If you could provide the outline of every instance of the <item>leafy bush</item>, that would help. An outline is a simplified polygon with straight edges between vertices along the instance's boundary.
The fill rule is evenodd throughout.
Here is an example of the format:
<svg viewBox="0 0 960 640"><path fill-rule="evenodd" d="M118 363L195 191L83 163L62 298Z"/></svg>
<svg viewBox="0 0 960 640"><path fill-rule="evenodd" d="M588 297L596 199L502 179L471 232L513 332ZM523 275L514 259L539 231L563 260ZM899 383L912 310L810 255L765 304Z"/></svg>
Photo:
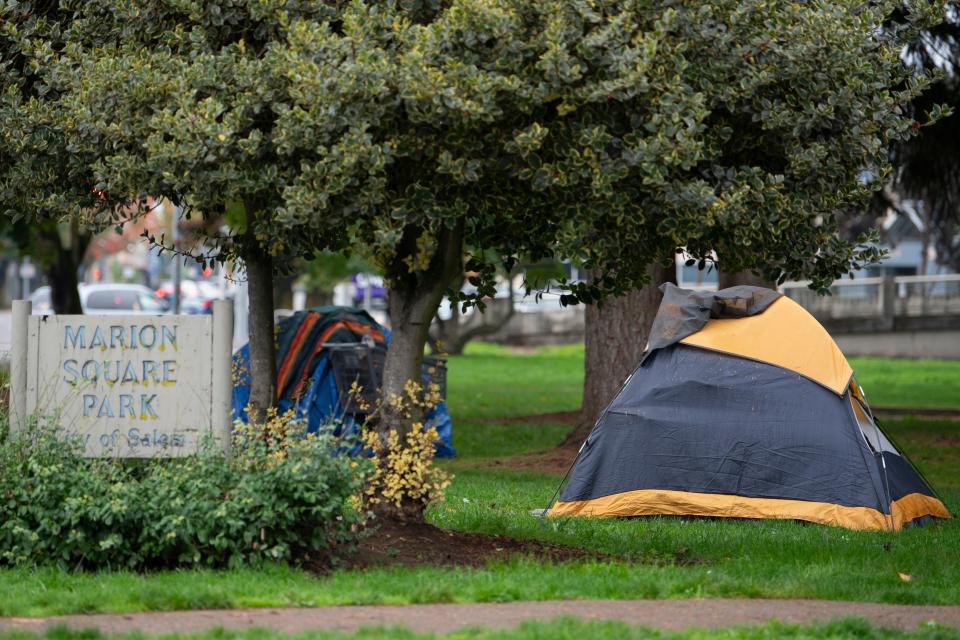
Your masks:
<svg viewBox="0 0 960 640"><path fill-rule="evenodd" d="M350 542L360 517L352 505L371 463L335 453L342 442L328 437L306 436L274 413L266 427L245 429L236 434L230 455L225 456L208 443L197 456L181 459L120 460L83 458L81 446L49 427L35 425L0 442L0 564L56 564L87 568L145 568L201 565L233 567L267 560L322 559L336 547Z"/></svg>
<svg viewBox="0 0 960 640"><path fill-rule="evenodd" d="M434 464L435 444L439 435L434 427L426 428L418 421L403 437L397 430L390 430L384 438L373 432L367 432L365 443L371 452L374 471L369 477L364 493L369 503L376 512L377 506L387 502L399 511L407 504L418 505L412 512L420 513L429 505L443 500L445 489L451 484L448 473Z"/></svg>
<svg viewBox="0 0 960 640"><path fill-rule="evenodd" d="M368 430L362 437L374 469L367 476L362 498L372 512L391 517L407 517L420 518L426 507L442 500L451 479L448 473L434 464L435 444L439 437L435 427L425 428L421 418L441 400L439 386L431 383L425 390L416 382L408 381L402 396L387 399L400 415L411 422L409 429L403 434L394 428L384 433Z"/></svg>

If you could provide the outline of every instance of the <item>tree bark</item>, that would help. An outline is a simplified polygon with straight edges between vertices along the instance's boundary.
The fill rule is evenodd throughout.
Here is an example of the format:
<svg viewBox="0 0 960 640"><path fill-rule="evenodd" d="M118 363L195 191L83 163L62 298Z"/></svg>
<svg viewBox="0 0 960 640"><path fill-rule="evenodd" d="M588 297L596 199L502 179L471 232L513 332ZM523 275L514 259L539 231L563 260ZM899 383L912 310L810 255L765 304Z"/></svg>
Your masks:
<svg viewBox="0 0 960 640"><path fill-rule="evenodd" d="M55 260L45 272L51 289L51 305L55 313L59 315L68 314L82 314L83 310L79 293L77 272L79 267L78 261L74 259L74 253L70 248L65 249L60 247L57 252L56 262Z"/></svg>
<svg viewBox="0 0 960 640"><path fill-rule="evenodd" d="M388 301L391 326L391 337L382 375L382 401L376 428L382 435L395 429L404 434L420 416L406 414L394 401L404 397L408 381L420 384L423 353L431 322L436 313L445 291L458 275L463 271L463 226L459 224L452 230L444 228L438 235L437 244L438 248L426 270L410 273L404 259L415 251L419 230L411 228L406 230L399 250L387 275L389 288Z"/></svg>
<svg viewBox="0 0 960 640"><path fill-rule="evenodd" d="M248 314L249 322L250 392L248 416L253 423L262 423L268 408L276 403L276 370L273 301L273 275L272 260L269 255L262 252L254 252L244 258L248 284Z"/></svg>
<svg viewBox="0 0 960 640"><path fill-rule="evenodd" d="M257 213L255 204L250 202L245 204L247 222L247 235L243 258L246 270L248 291L249 357L250 394L248 408L248 419L255 424L263 423L268 409L276 404L276 350L274 324L274 272L272 256L257 241L253 231Z"/></svg>
<svg viewBox="0 0 960 640"><path fill-rule="evenodd" d="M76 221L74 220L69 231L69 244L64 246L58 225L54 222L48 221L26 231L31 237L24 239L25 246L33 245L40 255L45 275L51 290L51 308L57 314L82 314L83 310L79 290L78 271L90 240L89 234L80 232Z"/></svg>
<svg viewBox="0 0 960 640"><path fill-rule="evenodd" d="M650 268L651 279L649 284L624 296L603 302L602 309L594 305L587 306L585 321L585 355L584 370L585 376L580 419L576 428L567 436L564 445L579 445L586 439L603 410L611 402L625 380L636 368L643 354L651 327L662 297L658 287L667 282L676 282L676 270L653 264Z"/></svg>

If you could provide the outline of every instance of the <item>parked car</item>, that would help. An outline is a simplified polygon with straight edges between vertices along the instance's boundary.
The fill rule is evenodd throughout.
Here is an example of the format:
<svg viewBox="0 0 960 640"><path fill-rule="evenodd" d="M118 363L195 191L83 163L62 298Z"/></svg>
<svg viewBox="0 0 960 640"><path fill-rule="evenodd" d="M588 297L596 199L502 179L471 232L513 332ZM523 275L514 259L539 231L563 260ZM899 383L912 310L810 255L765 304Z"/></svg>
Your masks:
<svg viewBox="0 0 960 640"><path fill-rule="evenodd" d="M80 295L84 313L109 315L110 314L141 314L148 315L165 314L170 312L170 306L168 302L159 298L151 289L143 285L129 284L90 284L80 286Z"/></svg>
<svg viewBox="0 0 960 640"><path fill-rule="evenodd" d="M212 313L212 302L219 297L219 289L214 285L206 281L183 280L180 287L181 297L180 305L182 314L207 314ZM173 301L174 286L173 282L168 280L161 283L155 294L172 305Z"/></svg>
<svg viewBox="0 0 960 640"><path fill-rule="evenodd" d="M119 314L138 315L149 315L166 314L170 312L170 304L161 299L147 287L141 285L129 284L99 283L95 284L81 284L78 289L84 314L113 315ZM30 297L34 315L48 315L54 313L51 302L50 286L43 286L34 291Z"/></svg>
<svg viewBox="0 0 960 640"><path fill-rule="evenodd" d="M30 295L29 299L32 304L32 315L48 315L54 313L52 305L51 290L49 286L41 286Z"/></svg>

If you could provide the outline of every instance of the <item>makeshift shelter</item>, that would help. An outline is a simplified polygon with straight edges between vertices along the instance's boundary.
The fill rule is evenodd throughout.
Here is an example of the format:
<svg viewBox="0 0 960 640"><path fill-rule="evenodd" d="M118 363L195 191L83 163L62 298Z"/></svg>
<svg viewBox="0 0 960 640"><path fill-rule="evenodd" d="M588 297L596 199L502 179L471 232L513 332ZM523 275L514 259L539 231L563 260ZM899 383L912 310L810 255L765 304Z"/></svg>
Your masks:
<svg viewBox="0 0 960 640"><path fill-rule="evenodd" d="M794 519L858 529L896 529L929 517L950 518L949 512L924 479L879 427L847 361L825 329L797 303L769 289L739 286L711 293L687 291L667 284L644 359L600 417L574 463L570 480L549 515L620 516L658 515Z"/></svg>
<svg viewBox="0 0 960 640"><path fill-rule="evenodd" d="M308 433L330 428L335 435L354 432L376 404L381 384L381 373L391 333L363 310L346 307L326 306L293 314L278 323L277 359L278 365L277 383L278 409L282 414L293 409L297 418L307 419ZM453 458L452 425L445 401L446 390L445 363L437 358L424 358L423 384L439 384L443 400L427 414L427 425L437 428L439 436L435 455ZM246 408L249 402L249 348L245 345L233 356L234 380L232 404L234 419L247 420Z"/></svg>

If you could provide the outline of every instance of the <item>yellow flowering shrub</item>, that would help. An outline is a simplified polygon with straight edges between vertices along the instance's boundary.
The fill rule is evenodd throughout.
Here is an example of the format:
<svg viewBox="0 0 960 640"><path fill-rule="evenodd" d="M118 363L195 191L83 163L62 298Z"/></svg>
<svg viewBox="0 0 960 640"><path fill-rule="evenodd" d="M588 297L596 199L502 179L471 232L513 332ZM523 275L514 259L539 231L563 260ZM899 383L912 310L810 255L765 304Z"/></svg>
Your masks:
<svg viewBox="0 0 960 640"><path fill-rule="evenodd" d="M267 409L264 422L259 424L246 423L239 419L234 422L233 429L233 445L238 452L244 452L250 444L255 442L265 448L266 453L271 459L281 460L286 457L289 450L292 446L299 446L316 438L316 434L306 434L306 421L295 419L295 412L292 408L281 414L275 406Z"/></svg>
<svg viewBox="0 0 960 640"><path fill-rule="evenodd" d="M364 491L366 501L375 509L384 503L397 509L403 509L410 504L421 511L429 504L443 499L445 489L451 483L449 474L434 464L434 448L438 435L435 428L424 428L424 424L417 422L403 438L397 430L392 430L384 437L373 431L368 431L364 436L365 443L372 453L373 471L368 477Z"/></svg>
<svg viewBox="0 0 960 640"><path fill-rule="evenodd" d="M386 400L397 413L407 419L412 419L416 416L425 414L443 400L440 386L431 382L425 390L418 382L408 380L405 385L403 394L399 395L394 394ZM430 369L432 375L436 369Z"/></svg>
<svg viewBox="0 0 960 640"><path fill-rule="evenodd" d="M363 499L373 511L420 514L430 504L442 500L451 480L451 475L434 464L435 443L439 437L436 428L426 428L422 421L414 421L405 434L395 428L384 433L371 429L364 433L364 444L371 453L373 470L366 478ZM419 383L408 381L402 397L389 399L401 415L410 418L416 413L422 414L441 400L438 386L431 384L423 394Z"/></svg>

